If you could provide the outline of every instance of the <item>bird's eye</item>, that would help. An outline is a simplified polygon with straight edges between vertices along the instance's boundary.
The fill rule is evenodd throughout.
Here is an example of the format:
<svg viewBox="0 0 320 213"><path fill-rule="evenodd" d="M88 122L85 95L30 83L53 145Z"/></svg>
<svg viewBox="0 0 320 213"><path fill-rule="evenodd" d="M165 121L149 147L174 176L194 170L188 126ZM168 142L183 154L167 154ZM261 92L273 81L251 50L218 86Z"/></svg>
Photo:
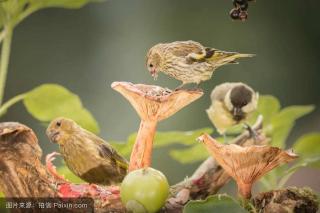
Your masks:
<svg viewBox="0 0 320 213"><path fill-rule="evenodd" d="M149 67L152 68L153 66L153 64L149 64Z"/></svg>
<svg viewBox="0 0 320 213"><path fill-rule="evenodd" d="M61 122L59 120L56 124L56 126L60 127L61 126Z"/></svg>

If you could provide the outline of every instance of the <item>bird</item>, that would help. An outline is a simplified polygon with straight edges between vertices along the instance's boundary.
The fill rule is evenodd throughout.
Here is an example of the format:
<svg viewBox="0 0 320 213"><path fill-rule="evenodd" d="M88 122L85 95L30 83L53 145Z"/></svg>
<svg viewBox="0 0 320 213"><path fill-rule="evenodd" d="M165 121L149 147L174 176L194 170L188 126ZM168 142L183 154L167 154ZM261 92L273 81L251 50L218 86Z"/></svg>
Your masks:
<svg viewBox="0 0 320 213"><path fill-rule="evenodd" d="M67 166L74 174L90 184L107 185L119 184L127 174L128 164L127 160L119 154L116 151L112 146L102 139L94 134L84 129L71 119L60 117L51 121L46 131L46 133L51 142L56 143L59 145L60 152Z"/></svg>
<svg viewBox="0 0 320 213"><path fill-rule="evenodd" d="M232 127L240 123L244 123L251 114L257 110L258 105L259 93L254 91L251 87L241 82L227 82L221 84L217 86L212 90L211 97L211 105L206 111L209 118L220 134L224 135L227 130ZM246 127L253 136L255 135L254 132L248 124L245 124Z"/></svg>
<svg viewBox="0 0 320 213"><path fill-rule="evenodd" d="M162 72L182 82L182 84L176 89L182 88L185 84L194 83L198 85L202 82L210 79L213 73L217 68L226 64L237 64L236 59L240 58L253 57L255 54L245 54L234 52L228 52L209 47L204 46L198 42L190 40L188 41L177 41L169 43L160 43L155 45L148 51L146 59L146 65L149 72L156 81L159 72Z"/></svg>

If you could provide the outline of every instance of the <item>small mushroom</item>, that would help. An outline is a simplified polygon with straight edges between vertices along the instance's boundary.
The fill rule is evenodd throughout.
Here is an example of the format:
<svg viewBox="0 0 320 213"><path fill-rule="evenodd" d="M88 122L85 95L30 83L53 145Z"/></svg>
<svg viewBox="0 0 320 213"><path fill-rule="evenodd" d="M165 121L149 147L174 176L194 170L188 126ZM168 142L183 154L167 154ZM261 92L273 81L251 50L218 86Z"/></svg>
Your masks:
<svg viewBox="0 0 320 213"><path fill-rule="evenodd" d="M111 86L112 88L122 94L132 105L137 112L141 119L140 127L138 133L130 158L129 171L135 170L140 168L149 167L151 164L152 151L153 141L158 121L166 119L184 107L202 96L203 92L199 89L193 90L182 90L172 91L168 89L153 85L137 84L133 84L129 82L113 82Z"/></svg>
<svg viewBox="0 0 320 213"><path fill-rule="evenodd" d="M255 145L244 147L234 144L230 144L226 145L218 142L207 134L204 134L197 139L202 142L208 151L216 160L230 176L234 178L237 183L238 187L238 192L241 197L248 199L251 197L251 189L254 182L271 170L276 167L283 163L287 163L299 157L290 150L285 151L278 148L265 145Z"/></svg>

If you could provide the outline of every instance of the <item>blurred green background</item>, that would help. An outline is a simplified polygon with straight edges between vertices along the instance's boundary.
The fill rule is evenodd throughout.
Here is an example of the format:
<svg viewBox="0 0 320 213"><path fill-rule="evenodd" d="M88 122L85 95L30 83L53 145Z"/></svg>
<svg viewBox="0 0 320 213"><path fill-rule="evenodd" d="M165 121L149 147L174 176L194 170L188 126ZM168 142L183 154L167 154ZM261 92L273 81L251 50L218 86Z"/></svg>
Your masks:
<svg viewBox="0 0 320 213"><path fill-rule="evenodd" d="M183 0L111 0L96 4L90 4L79 10L49 9L39 11L28 18L15 29L5 99L29 90L43 83L56 83L61 84L80 96L86 108L90 110L97 120L101 128L101 136L108 140L126 140L127 136L138 129L140 121L136 113L126 100L110 88L112 81L130 81L136 83L156 84L173 89L181 83L162 75L155 83L145 67L145 55L149 48L156 43L191 39L219 49L257 54L254 58L241 60L240 64L227 66L218 69L211 80L200 85L206 92L202 98L181 111L171 118L160 123L158 130L190 130L210 126L205 110L210 104L209 95L215 85L228 81L241 81L247 83L262 94L271 94L279 98L283 106L299 104L314 104L319 107L320 75L320 29L318 13L320 2L312 0L300 1L285 0L281 1L273 0L264 1L260 0L249 5L249 19L245 22L232 21L228 14L232 6L231 0ZM55 145L49 142L45 135L46 124L41 124L28 114L21 103L11 108L1 121L18 121L31 127L36 131L45 154L59 148ZM161 170L168 176L170 183L174 183L191 174L198 164L182 165L175 162L168 156L166 148L155 151L153 163L154 167ZM320 108L314 112L300 120L290 136L288 145L303 133L315 131L320 131ZM320 192L320 184L318 179L320 172L308 169L302 169L290 180L289 185L308 185Z"/></svg>

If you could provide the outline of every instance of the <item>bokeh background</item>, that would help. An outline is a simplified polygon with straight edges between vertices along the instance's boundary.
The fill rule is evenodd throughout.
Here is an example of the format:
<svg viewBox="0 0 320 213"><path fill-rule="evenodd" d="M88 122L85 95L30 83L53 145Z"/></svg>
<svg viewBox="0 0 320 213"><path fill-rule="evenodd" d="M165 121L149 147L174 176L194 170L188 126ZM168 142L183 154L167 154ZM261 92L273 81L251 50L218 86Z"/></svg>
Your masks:
<svg viewBox="0 0 320 213"><path fill-rule="evenodd" d="M59 83L80 96L85 107L90 110L99 123L102 137L108 140L126 140L127 136L139 128L139 119L135 111L123 97L109 87L113 81L130 81L136 83L156 84L173 89L181 83L162 74L156 83L148 73L145 64L145 56L148 49L156 43L191 39L219 49L257 54L254 58L241 60L241 64L226 66L218 69L211 80L200 85L207 92L202 98L159 125L159 130L189 130L211 126L205 112L210 103L209 94L215 85L228 81L241 81L250 85L262 94L272 94L279 98L283 106L301 104L314 104L318 107L313 113L299 120L289 138L288 146L301 135L308 132L320 131L320 101L319 97L320 87L320 34L319 15L320 1L310 0L301 1L291 0L260 0L250 4L248 21L244 23L230 20L228 13L232 6L231 0L111 0L100 3L90 4L78 10L50 9L43 10L32 15L16 28L14 38L5 97L7 99L15 95L29 90L43 83ZM172 184L191 174L198 164L182 165L175 162L166 154L169 148L157 150L154 156L154 167L163 171L168 177ZM58 149L56 145L50 143L45 135L45 126L32 118L21 104L17 104L0 120L5 121L18 121L32 127L38 135L45 154ZM308 169L302 169L289 181L288 185L309 186L320 192L320 172Z"/></svg>

